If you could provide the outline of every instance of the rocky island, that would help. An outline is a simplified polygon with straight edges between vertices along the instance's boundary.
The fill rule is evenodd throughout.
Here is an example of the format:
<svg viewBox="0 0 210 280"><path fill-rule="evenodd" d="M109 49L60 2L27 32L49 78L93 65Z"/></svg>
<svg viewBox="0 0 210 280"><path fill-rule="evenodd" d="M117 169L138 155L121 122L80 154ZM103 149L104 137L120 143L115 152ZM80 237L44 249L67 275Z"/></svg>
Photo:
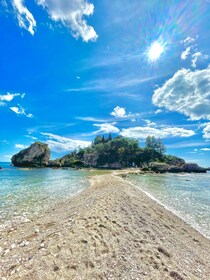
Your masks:
<svg viewBox="0 0 210 280"><path fill-rule="evenodd" d="M14 155L11 159L12 162L14 166L21 167L44 167L48 165L50 158L50 151L48 145L40 142L36 142L29 147L29 148L22 150L18 153Z"/></svg>
<svg viewBox="0 0 210 280"><path fill-rule="evenodd" d="M51 167L58 168L62 167L83 168L81 167L87 168L120 169L132 167L137 167L146 172L155 172L159 173L172 172L172 173L185 172L205 173L206 169L199 166L195 163L187 163L181 158L174 156L165 154L165 149L164 145L160 139L157 139L153 136L147 137L144 148L140 147L138 141L120 136L113 138L110 134L108 138L101 136L97 136L90 147L74 151L62 157L55 160L50 160L50 151L47 144L36 142L26 149L22 150L13 156L11 160L14 166L23 167Z"/></svg>

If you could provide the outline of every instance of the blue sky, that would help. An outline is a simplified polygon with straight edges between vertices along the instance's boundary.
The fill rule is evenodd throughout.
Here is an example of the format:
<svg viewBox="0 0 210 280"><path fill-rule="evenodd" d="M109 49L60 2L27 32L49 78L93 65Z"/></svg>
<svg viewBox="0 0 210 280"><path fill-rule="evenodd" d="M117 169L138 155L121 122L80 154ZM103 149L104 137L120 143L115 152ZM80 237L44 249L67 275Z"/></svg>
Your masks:
<svg viewBox="0 0 210 280"><path fill-rule="evenodd" d="M1 119L0 142L0 161L9 161L12 155L37 140L48 143L52 151L52 158L59 157L78 147L86 147L97 134L105 134L110 132L114 135L121 135L138 139L142 146L147 135L153 135L162 139L166 146L168 153L180 156L190 162L194 161L201 165L210 166L210 35L209 31L210 11L210 1L204 0L179 1L175 0L134 0L130 1L120 0L109 1L59 0L0 0L0 109Z"/></svg>

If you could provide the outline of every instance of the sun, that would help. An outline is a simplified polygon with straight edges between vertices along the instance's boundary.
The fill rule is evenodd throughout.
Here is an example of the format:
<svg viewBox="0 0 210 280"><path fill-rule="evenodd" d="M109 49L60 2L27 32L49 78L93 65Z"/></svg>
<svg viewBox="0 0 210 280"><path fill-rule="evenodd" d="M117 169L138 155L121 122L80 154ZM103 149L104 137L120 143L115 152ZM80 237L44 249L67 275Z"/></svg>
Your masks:
<svg viewBox="0 0 210 280"><path fill-rule="evenodd" d="M148 59L152 62L154 62L159 59L159 58L164 51L164 47L160 42L156 41L152 43L148 50L147 55Z"/></svg>

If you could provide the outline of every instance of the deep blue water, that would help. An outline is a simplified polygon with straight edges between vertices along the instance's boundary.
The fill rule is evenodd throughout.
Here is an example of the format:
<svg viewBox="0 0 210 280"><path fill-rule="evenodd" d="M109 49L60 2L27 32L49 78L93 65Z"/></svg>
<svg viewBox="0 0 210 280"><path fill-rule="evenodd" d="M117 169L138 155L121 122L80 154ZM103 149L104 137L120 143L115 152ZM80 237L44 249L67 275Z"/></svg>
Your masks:
<svg viewBox="0 0 210 280"><path fill-rule="evenodd" d="M83 189L88 186L87 173L86 171L70 169L52 169L48 168L32 169L22 168L24 169L17 168L12 166L8 163L0 163L3 168L0 172L0 224L16 219L23 220L35 214L40 214L45 209L62 200L74 195Z"/></svg>
<svg viewBox="0 0 210 280"><path fill-rule="evenodd" d="M210 173L205 174L156 174L134 175L130 177L132 182L141 189L163 205L199 231L206 237L210 238Z"/></svg>

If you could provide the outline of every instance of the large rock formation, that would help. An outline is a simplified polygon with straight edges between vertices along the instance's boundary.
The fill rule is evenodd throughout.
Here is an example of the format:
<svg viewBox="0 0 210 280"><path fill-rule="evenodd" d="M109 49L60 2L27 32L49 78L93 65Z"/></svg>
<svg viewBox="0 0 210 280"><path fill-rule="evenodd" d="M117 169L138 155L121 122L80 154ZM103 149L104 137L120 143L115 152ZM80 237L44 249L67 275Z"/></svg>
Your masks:
<svg viewBox="0 0 210 280"><path fill-rule="evenodd" d="M167 172L174 173L184 172L188 173L192 172L193 173L206 173L206 169L202 167L201 167L195 163L185 163L181 165L169 165L165 163L151 162L148 167L148 171L151 171L159 173L163 173Z"/></svg>
<svg viewBox="0 0 210 280"><path fill-rule="evenodd" d="M198 164L194 163L186 163L182 165L182 170L183 172L187 172L202 173L206 173L206 169L202 167L201 168Z"/></svg>
<svg viewBox="0 0 210 280"><path fill-rule="evenodd" d="M165 163L153 162L150 164L150 169L155 172L160 173L164 173L168 171L170 167L169 165Z"/></svg>
<svg viewBox="0 0 210 280"><path fill-rule="evenodd" d="M40 142L36 142L29 147L29 148L22 150L18 153L14 155L11 159L12 162L14 166L23 167L41 167L48 166L48 164L50 157L50 151L47 144L45 144Z"/></svg>

